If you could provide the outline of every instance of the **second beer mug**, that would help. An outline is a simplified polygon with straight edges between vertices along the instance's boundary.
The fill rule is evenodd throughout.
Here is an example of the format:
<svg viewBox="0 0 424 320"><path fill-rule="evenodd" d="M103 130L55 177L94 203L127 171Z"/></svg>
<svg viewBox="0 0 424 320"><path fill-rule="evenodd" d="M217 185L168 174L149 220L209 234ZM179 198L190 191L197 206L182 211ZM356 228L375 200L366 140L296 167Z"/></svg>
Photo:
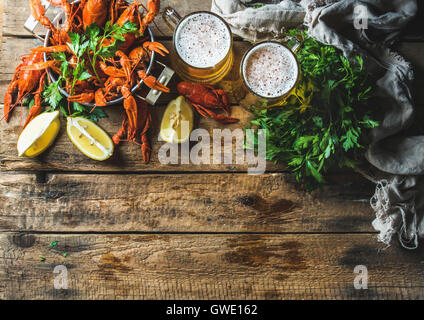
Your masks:
<svg viewBox="0 0 424 320"><path fill-rule="evenodd" d="M233 41L231 31L229 27L225 21L214 13L203 11L191 13L182 19L173 8L169 7L165 9L163 17L166 23L170 26L173 31L173 48L171 56L172 65L178 75L183 79L187 81L212 84L221 80L231 69L233 62L233 54L232 47Z"/></svg>
<svg viewBox="0 0 424 320"><path fill-rule="evenodd" d="M257 44L247 51L242 60L240 68L240 73L246 88L259 99L268 101L269 106L278 105L286 97L290 94L295 87L300 77L300 71L298 62L295 53L300 47L299 40L294 47L290 49L278 42L270 41L266 41Z"/></svg>

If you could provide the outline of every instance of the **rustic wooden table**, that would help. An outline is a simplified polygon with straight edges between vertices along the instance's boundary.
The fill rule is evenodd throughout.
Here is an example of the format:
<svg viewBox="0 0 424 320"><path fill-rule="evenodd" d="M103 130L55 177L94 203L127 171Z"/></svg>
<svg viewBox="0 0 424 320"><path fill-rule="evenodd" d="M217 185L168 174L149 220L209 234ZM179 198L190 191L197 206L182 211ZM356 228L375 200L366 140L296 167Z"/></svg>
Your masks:
<svg viewBox="0 0 424 320"><path fill-rule="evenodd" d="M88 159L74 147L63 130L53 147L36 160L18 159L15 147L21 121L19 112L15 112L9 124L0 122L0 299L355 299L424 298L424 258L422 250L411 252L400 248L396 243L386 250L377 241L371 222L374 216L367 203L374 187L360 177L349 172L330 175L331 184L318 192L308 194L299 189L284 168L268 163L268 173L258 176L247 175L245 165L165 165L158 163L157 152L161 144L157 141L158 125L166 103L172 96L163 96L161 105L154 108L153 157L149 165L143 165L140 149L132 145L122 145L110 161L99 163ZM1 45L0 66L0 98L4 95L20 56L40 44L24 30L23 25L29 13L27 0L0 0ZM407 39L399 45L399 51L416 65L416 86L424 84L424 43ZM183 14L210 7L209 1L193 0L162 0L162 6L175 6ZM54 267L63 264L68 268L69 290L54 290ZM120 126L120 108L111 108L107 110L109 117L99 123L112 135ZM366 265L369 276L368 290L357 290L353 287L356 265ZM249 113L239 106L233 106L233 115L241 119L240 124L227 126L232 129L245 126L249 120ZM171 34L160 18L156 21L167 36L161 35L155 27L155 33L169 48ZM240 57L249 45L237 39L235 46L236 57ZM211 131L218 124L200 118L198 126ZM417 104L424 104L424 91L416 90ZM53 249L49 246L54 240L59 242Z"/></svg>

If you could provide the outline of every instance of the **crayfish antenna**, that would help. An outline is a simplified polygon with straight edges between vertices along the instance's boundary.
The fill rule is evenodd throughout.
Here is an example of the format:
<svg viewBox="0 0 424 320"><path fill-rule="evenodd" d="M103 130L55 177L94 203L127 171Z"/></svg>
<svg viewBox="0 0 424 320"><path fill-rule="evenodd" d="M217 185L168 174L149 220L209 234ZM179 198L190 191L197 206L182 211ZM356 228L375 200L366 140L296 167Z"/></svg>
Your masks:
<svg viewBox="0 0 424 320"><path fill-rule="evenodd" d="M166 35L159 27L155 20L153 20L153 23L159 32L164 36L166 36ZM146 13L148 12L148 9L141 3L139 4L142 6Z"/></svg>

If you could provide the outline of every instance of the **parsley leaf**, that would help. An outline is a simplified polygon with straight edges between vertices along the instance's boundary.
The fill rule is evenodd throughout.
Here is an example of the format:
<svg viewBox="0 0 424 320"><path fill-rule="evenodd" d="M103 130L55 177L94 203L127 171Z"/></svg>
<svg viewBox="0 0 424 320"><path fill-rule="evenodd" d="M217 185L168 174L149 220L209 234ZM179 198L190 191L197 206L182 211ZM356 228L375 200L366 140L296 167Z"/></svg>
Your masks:
<svg viewBox="0 0 424 320"><path fill-rule="evenodd" d="M50 248L52 248L56 246L57 246L58 242L59 241L54 241L50 244Z"/></svg>
<svg viewBox="0 0 424 320"><path fill-rule="evenodd" d="M94 23L86 29L86 34L88 38L88 46L92 52L89 56L89 60L92 68L97 78L101 83L101 80L96 71L96 63L99 58L104 59L110 58L114 56L119 47L125 40L124 35L128 33L137 33L138 29L136 24L131 22L126 22L122 27L118 24L111 25L111 21L108 21L104 28L103 34L101 36L101 31L99 27Z"/></svg>
<svg viewBox="0 0 424 320"><path fill-rule="evenodd" d="M363 71L364 63L363 58L358 56L351 60L347 59L339 50L332 46L322 44L310 37L305 33L295 29L288 32L289 37L301 35L305 38L301 48L297 53L302 74L302 78L296 87L284 101L280 107L267 108L266 104L252 109L255 118L249 124L266 130L267 142L267 159L284 164L308 190L312 190L325 183L324 174L334 167L347 167L352 168L362 161L364 149L367 145L366 137L368 130L378 126L378 122L374 119L376 112L367 103L373 94L369 74ZM256 139L252 148L257 149Z"/></svg>
<svg viewBox="0 0 424 320"><path fill-rule="evenodd" d="M35 100L36 99L32 98L29 103L28 106L28 108L30 108L35 105Z"/></svg>
<svg viewBox="0 0 424 320"><path fill-rule="evenodd" d="M98 27L96 22L87 27L84 33L68 32L70 42L66 43L74 56L72 60L68 59L70 54L65 52L51 53L52 58L59 62L59 76L58 80L46 85L43 91L43 97L47 103L51 106L51 110L60 109L65 116L83 116L95 121L106 116L105 112L101 108L92 109L81 104L73 102L68 102L66 98L60 92L60 87L66 87L67 92L71 95L75 94L74 88L75 88L77 81L84 81L90 79L94 75L101 84L102 80L97 73L97 68L96 64L99 59L106 59L114 56L122 43L126 40L125 35L129 33L138 34L137 24L131 22L127 22L122 26L115 24L113 26L109 20L103 29Z"/></svg>
<svg viewBox="0 0 424 320"><path fill-rule="evenodd" d="M77 79L81 81L86 80L92 77L92 75L87 71L81 71L83 72L79 74L77 78Z"/></svg>
<svg viewBox="0 0 424 320"><path fill-rule="evenodd" d="M106 113L104 112L102 108L95 108L94 110L89 113L88 118L94 121L98 121L100 118L104 118L107 117Z"/></svg>
<svg viewBox="0 0 424 320"><path fill-rule="evenodd" d="M59 52L55 53L53 51L52 55L55 60L64 62L67 61L66 56L67 55L63 52Z"/></svg>
<svg viewBox="0 0 424 320"><path fill-rule="evenodd" d="M91 41L97 38L100 33L100 28L98 27L96 23L92 23L94 24L89 25L86 30L86 34L90 40Z"/></svg>
<svg viewBox="0 0 424 320"><path fill-rule="evenodd" d="M85 109L85 106L79 103L75 102L72 103L72 104L74 112L75 113L84 113Z"/></svg>
<svg viewBox="0 0 424 320"><path fill-rule="evenodd" d="M52 83L44 88L43 95L43 97L45 100L51 107L54 111L57 108L64 97L63 96L59 90L59 80L57 81Z"/></svg>

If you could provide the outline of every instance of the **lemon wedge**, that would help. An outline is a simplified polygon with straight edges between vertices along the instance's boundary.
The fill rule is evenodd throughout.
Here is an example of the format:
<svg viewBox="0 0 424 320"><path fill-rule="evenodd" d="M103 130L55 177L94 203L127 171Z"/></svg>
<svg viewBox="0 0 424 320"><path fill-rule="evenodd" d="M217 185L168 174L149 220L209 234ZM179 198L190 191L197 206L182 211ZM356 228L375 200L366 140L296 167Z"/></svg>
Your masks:
<svg viewBox="0 0 424 320"><path fill-rule="evenodd" d="M95 123L87 119L80 117L68 117L67 122L67 133L70 139L74 144L83 154L92 159L100 161L104 161L112 156L114 149L114 145L112 140L108 134Z"/></svg>
<svg viewBox="0 0 424 320"><path fill-rule="evenodd" d="M192 109L183 96L180 96L176 99L171 101L168 105L163 116L160 129L160 137L165 141L169 143L183 143L188 140L193 129L193 120L194 118Z"/></svg>
<svg viewBox="0 0 424 320"><path fill-rule="evenodd" d="M46 112L39 115L32 120L24 129L20 135L17 144L18 154L22 157L33 158L45 151L53 142L59 132L60 126L59 111L55 111L53 112Z"/></svg>

